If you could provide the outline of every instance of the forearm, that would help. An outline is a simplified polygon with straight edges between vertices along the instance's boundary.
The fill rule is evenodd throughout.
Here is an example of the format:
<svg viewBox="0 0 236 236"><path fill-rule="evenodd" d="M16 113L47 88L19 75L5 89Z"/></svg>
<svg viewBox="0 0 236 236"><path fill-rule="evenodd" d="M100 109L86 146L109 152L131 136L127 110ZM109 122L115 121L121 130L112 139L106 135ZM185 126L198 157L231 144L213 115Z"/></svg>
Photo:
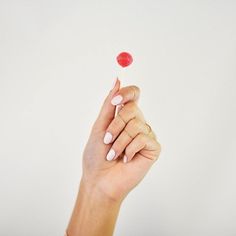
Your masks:
<svg viewBox="0 0 236 236"><path fill-rule="evenodd" d="M94 236L111 236L114 230L115 224L119 211L121 203L120 201L115 201L111 199L106 196L94 186L88 185L82 180L81 180L79 192L77 198L71 218L68 226L67 231L68 236L79 236L83 235Z"/></svg>

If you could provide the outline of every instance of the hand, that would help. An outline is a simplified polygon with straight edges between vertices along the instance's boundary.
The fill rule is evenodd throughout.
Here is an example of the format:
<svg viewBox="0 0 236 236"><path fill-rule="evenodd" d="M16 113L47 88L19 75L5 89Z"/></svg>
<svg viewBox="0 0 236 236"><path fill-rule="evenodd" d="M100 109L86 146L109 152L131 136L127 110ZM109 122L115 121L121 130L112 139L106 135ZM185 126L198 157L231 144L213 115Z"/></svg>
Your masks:
<svg viewBox="0 0 236 236"><path fill-rule="evenodd" d="M89 188L94 188L98 190L107 198L117 201L122 201L129 192L140 182L154 162L157 160L160 152L160 144L157 142L156 137L149 125L147 125L143 115L137 105L138 100L140 95L140 91L138 87L134 86L125 87L120 89L120 81L117 79L115 86L110 92L105 100L100 112L92 128L91 133L83 154L83 170L82 183ZM114 104L119 105L119 111L115 117L115 112L116 106Z"/></svg>
<svg viewBox="0 0 236 236"><path fill-rule="evenodd" d="M67 230L67 236L74 236L82 235L95 236L111 236L113 232L120 207L122 201L129 192L133 188L138 184L158 157L160 152L160 146L156 139L155 135L149 125L147 125L143 115L137 105L140 93L139 89L135 86L124 87L120 89L120 81L117 80L114 88L110 91L92 128L90 136L83 153L83 173L77 198ZM115 116L116 105L119 105L118 114Z"/></svg>

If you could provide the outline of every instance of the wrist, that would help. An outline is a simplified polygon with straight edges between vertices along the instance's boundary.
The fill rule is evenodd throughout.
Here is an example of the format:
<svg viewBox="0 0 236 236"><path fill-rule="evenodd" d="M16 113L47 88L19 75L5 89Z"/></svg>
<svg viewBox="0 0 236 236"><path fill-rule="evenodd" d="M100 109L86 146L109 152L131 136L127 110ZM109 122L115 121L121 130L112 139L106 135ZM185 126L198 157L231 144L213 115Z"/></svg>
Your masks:
<svg viewBox="0 0 236 236"><path fill-rule="evenodd" d="M80 182L79 192L84 196L93 200L97 202L106 204L111 205L119 205L122 203L122 199L116 197L104 190L99 183L91 182L86 180L82 177L81 181Z"/></svg>
<svg viewBox="0 0 236 236"><path fill-rule="evenodd" d="M117 187L115 189L111 182L109 185L106 181L97 180L99 179L95 177L93 178L87 178L84 176L82 176L80 183L80 192L83 192L84 194L89 196L93 198L94 197L95 197L97 201L106 202L107 204L116 205L121 205L125 197L120 190L119 192Z"/></svg>
<svg viewBox="0 0 236 236"><path fill-rule="evenodd" d="M77 235L101 235L108 236L112 235L115 224L116 219L118 215L121 203L121 201L114 200L103 193L97 185L86 181L82 178L80 182L79 192L77 198L71 218L70 222L67 229L68 235L72 236Z"/></svg>

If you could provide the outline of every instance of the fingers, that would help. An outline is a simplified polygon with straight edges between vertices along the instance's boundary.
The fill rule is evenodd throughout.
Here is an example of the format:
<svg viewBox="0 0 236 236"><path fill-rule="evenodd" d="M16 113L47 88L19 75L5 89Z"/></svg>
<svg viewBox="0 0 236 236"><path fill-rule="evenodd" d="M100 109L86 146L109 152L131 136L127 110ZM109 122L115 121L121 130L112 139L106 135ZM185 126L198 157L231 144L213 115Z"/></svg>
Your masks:
<svg viewBox="0 0 236 236"><path fill-rule="evenodd" d="M148 135L146 135L141 133L135 137L130 144L126 147L125 152L124 159L123 159L125 163L131 161L135 156L138 152L141 152L142 156L153 161L157 160L158 157L161 149L160 144L154 139Z"/></svg>
<svg viewBox="0 0 236 236"><path fill-rule="evenodd" d="M107 129L108 125L110 124L113 119L115 115L115 110L117 105L122 105L129 102L133 101L133 102L137 101L140 95L140 89L136 86L131 86L125 87L120 89L120 81L121 80L117 79L114 87L106 98L101 109L97 119L94 124L93 126L93 130L99 131L103 131ZM122 106L119 107L118 110L122 110Z"/></svg>
<svg viewBox="0 0 236 236"><path fill-rule="evenodd" d="M134 86L130 86L122 88L121 88L117 94L115 94L115 95L111 101L111 104L115 106L117 105L124 104L130 101L137 101L139 99L140 95L140 89L136 86L132 85Z"/></svg>
<svg viewBox="0 0 236 236"><path fill-rule="evenodd" d="M117 78L114 87L110 92L104 101L104 102L97 118L93 126L93 130L99 131L103 131L106 130L106 129L113 119L115 114L115 111L116 107L110 103L115 94L119 91L120 87L120 82Z"/></svg>
<svg viewBox="0 0 236 236"><path fill-rule="evenodd" d="M117 115L112 121L108 127L105 134L104 139L104 143L107 144L108 144L114 141L122 131L128 123L132 120L136 118L144 122L144 118L141 111L140 110L134 102L129 102L121 108Z"/></svg>
<svg viewBox="0 0 236 236"><path fill-rule="evenodd" d="M140 120L136 118L132 119L131 119L125 127L124 129L117 139L116 139L107 155L106 159L110 161L115 159L120 156L125 149L128 144L139 134L141 133L145 134L149 134L150 130L149 126L148 126Z"/></svg>

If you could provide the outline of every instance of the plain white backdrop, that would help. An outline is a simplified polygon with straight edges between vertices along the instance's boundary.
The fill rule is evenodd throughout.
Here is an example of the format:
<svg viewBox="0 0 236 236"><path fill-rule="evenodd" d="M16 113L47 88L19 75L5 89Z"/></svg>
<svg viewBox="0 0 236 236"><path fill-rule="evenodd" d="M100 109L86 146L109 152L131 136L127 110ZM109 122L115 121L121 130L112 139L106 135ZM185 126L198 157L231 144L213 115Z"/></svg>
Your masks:
<svg viewBox="0 0 236 236"><path fill-rule="evenodd" d="M120 72L114 58L121 51L130 51L134 57L134 64L126 71L123 85L134 84L141 88L140 106L162 145L162 154L144 180L134 191L129 194L121 209L115 232L115 236L236 236L236 170L236 29L236 2L232 0L158 1L153 0L139 1L131 1L29 0L0 0L0 189L0 236L56 236L63 235L73 207L81 174L81 156L92 125L111 86L113 78Z"/></svg>

